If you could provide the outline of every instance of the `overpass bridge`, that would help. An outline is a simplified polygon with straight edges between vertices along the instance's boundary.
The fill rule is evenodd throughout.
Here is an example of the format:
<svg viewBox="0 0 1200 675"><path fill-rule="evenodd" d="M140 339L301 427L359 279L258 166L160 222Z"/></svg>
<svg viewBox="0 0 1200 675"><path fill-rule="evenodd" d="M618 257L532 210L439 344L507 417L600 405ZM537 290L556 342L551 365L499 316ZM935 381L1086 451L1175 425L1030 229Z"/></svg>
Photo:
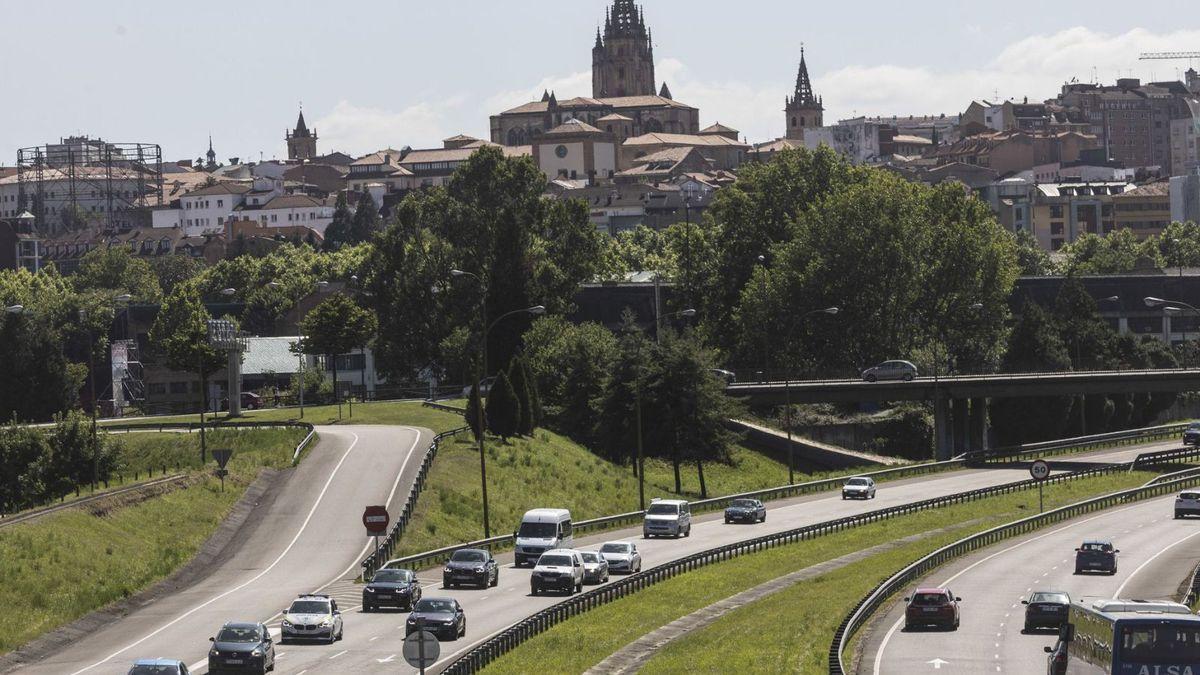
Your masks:
<svg viewBox="0 0 1200 675"><path fill-rule="evenodd" d="M1200 370L1166 369L1159 370L1083 371L1043 373L966 375L947 377L921 377L910 381L810 380L732 384L726 389L729 395L762 404L811 403L855 403L909 401L934 401L936 457L945 460L963 452L987 450L987 401L998 398L1053 396L1076 396L1088 394L1175 393L1200 390Z"/></svg>

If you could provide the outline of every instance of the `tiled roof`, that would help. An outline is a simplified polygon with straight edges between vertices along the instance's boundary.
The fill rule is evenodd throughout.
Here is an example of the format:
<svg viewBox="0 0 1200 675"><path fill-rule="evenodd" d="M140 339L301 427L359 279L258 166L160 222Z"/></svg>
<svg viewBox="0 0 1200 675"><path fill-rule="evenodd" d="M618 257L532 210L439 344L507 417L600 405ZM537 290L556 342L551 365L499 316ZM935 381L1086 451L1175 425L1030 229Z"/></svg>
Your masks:
<svg viewBox="0 0 1200 675"><path fill-rule="evenodd" d="M893 141L898 144L915 145L932 145L932 140L921 136L899 134L894 137Z"/></svg>
<svg viewBox="0 0 1200 675"><path fill-rule="evenodd" d="M1124 197L1135 197L1168 196L1170 193L1170 184L1166 181L1156 181L1158 182L1148 183L1126 191L1119 196Z"/></svg>
<svg viewBox="0 0 1200 675"><path fill-rule="evenodd" d="M681 109L694 109L692 107L674 100L659 96L643 95L600 99L584 97L573 98L558 102L557 107L563 109L610 107L618 110L623 109L657 107ZM546 112L549 108L549 101L532 101L502 112L501 115L509 114L538 113Z"/></svg>
<svg viewBox="0 0 1200 675"><path fill-rule="evenodd" d="M715 135L699 135L664 133L650 133L628 139L623 144L627 146L662 145L705 146L750 147L745 144L723 136Z"/></svg>
<svg viewBox="0 0 1200 675"><path fill-rule="evenodd" d="M578 119L569 119L562 124L546 132L543 136L584 134L605 134L601 130Z"/></svg>
<svg viewBox="0 0 1200 675"><path fill-rule="evenodd" d="M323 202L307 195L285 195L276 197L265 204L262 208L264 210L294 208L306 208L310 207L315 208L325 206Z"/></svg>
<svg viewBox="0 0 1200 675"><path fill-rule="evenodd" d="M701 134L739 133L739 131L730 127L723 125L718 122L698 132Z"/></svg>
<svg viewBox="0 0 1200 675"><path fill-rule="evenodd" d="M632 118L616 113L611 113L598 119L597 122L633 122Z"/></svg>
<svg viewBox="0 0 1200 675"><path fill-rule="evenodd" d="M251 191L253 186L241 183L217 183L210 186L204 187L186 194L187 197L198 196L234 194L245 194Z"/></svg>

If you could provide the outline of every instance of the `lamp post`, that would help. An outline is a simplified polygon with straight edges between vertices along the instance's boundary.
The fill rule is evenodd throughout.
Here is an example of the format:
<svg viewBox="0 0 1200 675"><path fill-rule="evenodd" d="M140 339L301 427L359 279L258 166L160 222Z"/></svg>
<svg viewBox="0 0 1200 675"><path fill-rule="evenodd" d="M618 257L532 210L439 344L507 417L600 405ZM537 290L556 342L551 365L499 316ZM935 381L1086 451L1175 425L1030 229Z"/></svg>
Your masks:
<svg viewBox="0 0 1200 675"><path fill-rule="evenodd" d="M1177 314L1181 313L1186 309L1200 315L1200 309L1188 303L1178 300L1170 300L1154 297L1146 297L1144 300L1145 305L1150 308L1155 308L1162 307L1164 311L1170 314ZM1188 369L1188 355L1186 323L1183 331L1183 342L1181 348L1183 367Z"/></svg>
<svg viewBox="0 0 1200 675"><path fill-rule="evenodd" d="M483 507L484 539L490 538L489 506L487 489L485 439L486 433L483 407L484 403L482 392L478 390L488 373L488 336L492 328L507 318L523 314L537 316L545 314L546 308L541 305L515 310L503 314L490 323L487 322L486 313L487 290L488 286L485 280L479 275L454 268L450 273L454 278L469 277L474 279L482 288L480 306L483 330L481 337L481 370L476 386L478 439L481 473L481 491Z"/></svg>
<svg viewBox="0 0 1200 675"><path fill-rule="evenodd" d="M785 369L785 424L787 437L789 485L795 485L794 470L794 448L792 440L790 385L790 371ZM842 310L836 306L815 310L806 313L800 317L798 322L788 331L786 344L790 345L796 328L802 324L808 318L819 315L836 316Z"/></svg>
<svg viewBox="0 0 1200 675"><path fill-rule="evenodd" d="M685 283L685 300L689 306L694 305L694 300L692 291L693 283L692 252L692 238L693 230L690 218L690 209L694 198L698 203L703 197L696 195L696 190L687 190L684 194L685 220L685 272L686 276Z"/></svg>
<svg viewBox="0 0 1200 675"><path fill-rule="evenodd" d="M758 255L756 259L757 263L764 268L764 273L761 278L760 289L760 295L763 308L761 324L762 338L763 343L762 348L762 370L759 379L760 383L768 380L769 376L769 354L766 321L766 276L765 272L766 264L766 259L765 255Z"/></svg>
<svg viewBox="0 0 1200 675"><path fill-rule="evenodd" d="M641 396L641 344L639 340L637 357L638 361L638 370L634 378L635 390L636 424L637 438L637 456L636 463L639 486L639 509L645 511L644 473L644 453ZM696 316L696 310L691 308L661 316L656 318L656 330L655 334L656 344L661 344L661 332L658 327L662 320L672 318L677 316L690 318Z"/></svg>

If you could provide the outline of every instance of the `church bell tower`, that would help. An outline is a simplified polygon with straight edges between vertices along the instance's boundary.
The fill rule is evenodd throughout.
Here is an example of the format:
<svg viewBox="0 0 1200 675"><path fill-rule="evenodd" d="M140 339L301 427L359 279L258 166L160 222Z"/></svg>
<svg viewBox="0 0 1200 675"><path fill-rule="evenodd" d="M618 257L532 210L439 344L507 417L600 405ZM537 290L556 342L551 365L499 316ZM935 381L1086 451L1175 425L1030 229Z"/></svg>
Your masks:
<svg viewBox="0 0 1200 675"><path fill-rule="evenodd" d="M630 0L614 0L613 6L607 10L603 34L598 29L593 50L593 98L604 98L647 95L656 95L652 38L651 33L646 27L643 9Z"/></svg>
<svg viewBox="0 0 1200 675"><path fill-rule="evenodd" d="M803 45L801 51L801 57L794 95L786 98L785 114L786 118L786 138L796 140L803 140L805 129L823 126L823 99L814 96L805 58Z"/></svg>

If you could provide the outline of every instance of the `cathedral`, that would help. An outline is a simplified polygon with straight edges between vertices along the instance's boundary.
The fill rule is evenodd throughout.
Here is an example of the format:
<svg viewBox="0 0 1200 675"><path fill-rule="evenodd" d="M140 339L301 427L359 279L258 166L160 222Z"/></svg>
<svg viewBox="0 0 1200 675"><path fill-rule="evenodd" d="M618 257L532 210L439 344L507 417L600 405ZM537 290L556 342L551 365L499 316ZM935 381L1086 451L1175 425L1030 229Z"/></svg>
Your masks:
<svg viewBox="0 0 1200 675"><path fill-rule="evenodd" d="M794 95L785 99L786 131L785 138L795 140L803 140L805 129L823 126L823 103L822 99L814 95L802 45L801 52L801 57Z"/></svg>
<svg viewBox="0 0 1200 675"><path fill-rule="evenodd" d="M512 146L530 145L539 136L571 119L577 119L615 136L619 141L649 133L696 134L699 130L699 110L674 100L665 81L659 86L655 79L652 34L645 21L644 9L630 0L615 0L607 10L602 31L598 28L592 52L592 96L561 99L553 92L545 92L540 100L530 102L491 117L491 141Z"/></svg>

